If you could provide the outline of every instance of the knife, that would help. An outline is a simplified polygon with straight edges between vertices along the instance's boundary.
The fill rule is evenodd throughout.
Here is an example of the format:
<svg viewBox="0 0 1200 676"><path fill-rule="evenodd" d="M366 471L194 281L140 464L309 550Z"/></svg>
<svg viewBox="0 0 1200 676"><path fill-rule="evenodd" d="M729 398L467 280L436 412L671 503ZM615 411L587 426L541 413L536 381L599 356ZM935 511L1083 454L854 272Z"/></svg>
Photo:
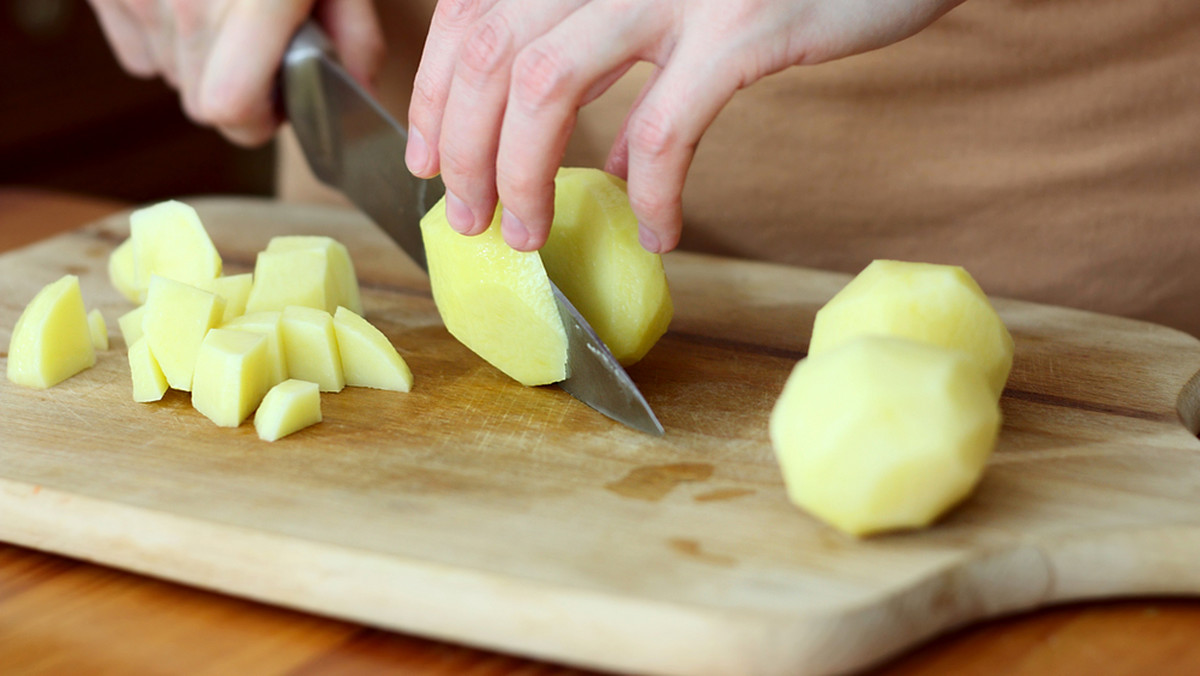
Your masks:
<svg viewBox="0 0 1200 676"><path fill-rule="evenodd" d="M404 162L407 133L340 65L329 39L311 19L295 34L284 57L280 79L283 108L313 173L318 179L343 193L402 248L424 270L428 271L419 222L445 191L440 178L426 180L411 175ZM635 429L658 436L665 431L640 391L584 318L552 281L551 288L568 337L567 378L557 384L571 395L605 415Z"/></svg>

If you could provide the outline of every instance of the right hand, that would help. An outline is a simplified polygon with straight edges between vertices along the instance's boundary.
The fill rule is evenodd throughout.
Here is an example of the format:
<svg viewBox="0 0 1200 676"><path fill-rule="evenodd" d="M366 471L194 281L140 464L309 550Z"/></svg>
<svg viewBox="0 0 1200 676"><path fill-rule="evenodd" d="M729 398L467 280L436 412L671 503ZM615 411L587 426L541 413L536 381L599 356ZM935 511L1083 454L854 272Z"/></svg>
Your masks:
<svg viewBox="0 0 1200 676"><path fill-rule="evenodd" d="M123 69L144 79L159 76L179 92L185 113L198 124L214 127L232 142L250 147L270 140L279 124L271 97L273 84L288 43L302 22L313 13L329 34L342 62L354 78L369 87L381 67L385 51L382 31L371 0L105 0L89 0Z"/></svg>

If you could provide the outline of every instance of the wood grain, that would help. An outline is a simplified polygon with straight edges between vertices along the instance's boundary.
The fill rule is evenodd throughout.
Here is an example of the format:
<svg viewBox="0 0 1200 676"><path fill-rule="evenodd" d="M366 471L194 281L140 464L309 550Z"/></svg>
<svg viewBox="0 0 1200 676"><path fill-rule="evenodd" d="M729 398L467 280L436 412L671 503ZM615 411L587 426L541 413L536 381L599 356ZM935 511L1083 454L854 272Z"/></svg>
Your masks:
<svg viewBox="0 0 1200 676"><path fill-rule="evenodd" d="M1047 368L1056 369L1062 379L1080 375L1072 371L1069 364L1057 362L1055 357L1046 363L1037 361L1046 357L1047 345L1045 338L1032 331L1025 332L1032 344L1043 346L1031 352L1030 371L1019 377L1025 388L1014 389L1010 394L1007 411L1010 415L1010 426L1021 431L1015 433L1022 443L1014 449L997 455L997 473L1011 478L1004 486L1022 485L1026 490L1010 498L1009 502L1045 498L1056 491L1045 493L1030 489L1052 489L1071 488L1074 496L1087 495L1089 491L1076 485L1081 480L1089 481L1094 478L1107 479L1118 489L1124 485L1110 476L1114 464L1132 472L1139 479L1150 479L1165 486L1169 484L1168 478L1146 469L1156 467L1166 458L1179 457L1178 449L1174 452L1168 450L1178 437L1163 431L1172 423L1170 412L1174 402L1167 406L1166 398L1168 387L1146 396L1145 384L1153 384L1154 377L1143 372L1160 360L1148 358L1127 363L1122 359L1115 358L1126 356L1115 346L1132 337L1145 341L1148 337L1148 352L1157 352L1180 347L1177 334L1171 334L1170 338L1159 335L1150 327L1128 323L1115 337L1106 332L1104 336L1083 342L1090 359L1106 356L1132 371L1109 378L1096 378L1094 373L1083 379L1073 378L1070 390L1066 392L1045 391L1037 384L1047 385L1040 377ZM771 304L755 305L754 309L745 307L748 301L757 301L770 298L759 287L768 285L772 276L756 266L740 269L733 289L706 289L690 301L715 298L730 303L729 312L720 317L682 314L681 324L670 340L677 341L675 352L688 353L687 365L701 368L701 376L723 367L719 357L730 352L736 353L752 367L766 363L787 362L803 349L802 338L797 339L795 325L769 323L765 330L747 337L745 327L738 326L748 315L789 317L794 319L796 315L785 307L773 308ZM722 476L724 457L718 462L709 462L714 466L716 479L728 481L730 485L716 486L711 475L709 479L696 479L703 472L691 467L681 471L682 476L665 497L656 501L629 497L625 501L647 505L652 509L663 509L664 502L672 505L672 497L678 497L682 494L692 496L692 503L728 506L762 499L763 485L770 485L770 480L755 481L755 476L741 476L730 479ZM1132 540L1145 548L1145 552L1154 553L1147 564L1162 569L1164 541L1172 539L1183 552L1187 551L1187 541L1178 537L1167 538L1165 533L1138 531L1145 521L1170 516L1170 506L1187 506L1187 495L1173 495L1169 492L1147 502L1139 497L1138 504L1148 512L1122 519L1109 539L1124 539L1127 546L1129 531L1144 532ZM990 525L1003 531L1008 524L992 524L984 507L1009 507L1001 495L992 494L979 497L953 517L951 522L940 531L947 535L929 538L939 550L952 551L963 543L955 542L955 534L960 540L973 528ZM659 387L657 395L670 394L672 402L679 398L678 406L667 406L665 410L674 410L676 417L672 425L682 429L682 423L702 427L707 423L711 430L715 428L714 421L699 420L695 414L685 416L686 404L693 404L699 396L717 399L711 391L699 394L690 392L698 382L703 386L703 381L674 374L669 378L650 378L645 387L649 393ZM1036 413L1043 409L1064 409L1070 412L1069 424L1114 418L1118 419L1111 428L1101 427L1096 438L1085 439L1086 443L1077 444L1070 452L1064 452L1060 428L1045 423ZM667 549L680 557L699 558L704 566L722 568L721 561L728 562L729 553L713 547L711 540L700 534L693 537L675 536L664 540ZM1052 551L1063 565L1092 556L1102 556L1116 548L1117 543L1107 542L1102 538L1082 537L1062 548ZM1137 578L1137 567L1126 562L1126 568L1114 572L1130 576L1140 591L1196 591L1183 589L1190 583L1185 579L1177 579L1166 585ZM646 484L659 487L664 482L671 484L671 469L663 469L680 462L665 462L633 466L630 472L613 474L608 483L618 484L632 475L634 470L645 467L659 467L658 473L643 471L648 476L654 475ZM1011 477L1020 475L1017 469L1033 465L1050 467L1049 474L1058 476L1056 480L1012 483ZM1100 571L1094 578L1083 577L1064 587L1067 592L1082 595L1093 593L1103 580L1093 579L1113 577ZM1024 516L1053 516L1061 519L1065 516L1078 516L1070 510L1047 509L1047 504L1034 509L1020 505L1011 506L1016 513L1025 512ZM1137 452L1126 457L1120 454L1121 443L1129 444L1131 439L1140 439L1149 430L1156 430L1149 445L1136 447ZM913 551L902 543L914 541L914 536L883 544L885 549L893 549L902 566L906 555L912 558ZM372 282L376 291L391 289L389 278L405 274L403 270L388 269ZM1021 320L1032 322L1040 317L1039 313L1019 305L1014 305L1005 312L1012 312L1021 326ZM734 378L732 396L756 392L754 380ZM1082 334L1088 334L1109 326L1107 321L1085 322L1075 328ZM1012 541L1011 533L988 533L988 542L999 547ZM816 289L809 289L804 292L819 295L831 293L837 283L829 279L829 285L818 284ZM318 638L312 640L314 653L329 650L331 654L337 655L340 649L330 649ZM389 643L387 638L362 638L360 634L350 632L360 638L348 640L352 643ZM543 407L539 406L536 411L522 410L517 419L528 425L529 416L542 414ZM1048 537L1060 537L1061 533L1049 528L1046 532L1024 533L1023 536ZM558 413L569 422L579 422L554 408L564 402L553 402L550 407L552 413ZM182 418L186 412L186 406L174 405L167 409ZM747 346L763 348L747 357L740 354ZM1104 434L1115 434L1118 440L1106 445ZM283 671L262 670L265 673L287 673L288 667L272 667ZM1139 626L1136 617L1124 619L1128 626ZM848 544L834 539L833 544L844 550ZM411 298L419 298L419 288L413 287ZM394 637L392 634L373 633L368 636ZM732 412L717 410L718 418L722 415L729 416ZM97 238L94 232L90 236L89 245L94 244ZM713 495L730 497L726 500L712 499ZM1086 467L1098 463L1100 467L1091 471ZM69 635L78 632L79 628L65 630ZM1184 519L1181 523L1190 527L1195 524ZM16 598L25 597L28 591L21 591ZM692 509L692 504L684 501L685 509ZM636 485L640 480L631 480L626 485ZM910 657L909 664L915 659L919 665L919 657ZM679 363L672 363L671 369L678 369ZM645 374L635 374L635 378L646 378ZM1084 470L1081 476L1075 476L1082 466ZM110 241L104 236L99 236L99 241ZM1015 450L1027 455L1019 458ZM756 491L752 494L740 493L748 490ZM682 302L687 293L678 296ZM585 420L583 424L586 428L591 423ZM676 505L670 509L680 509L682 505ZM387 297L389 293L383 292L380 297ZM693 386L683 388L679 383ZM8 594L6 586L4 592L6 600ZM46 555L30 554L41 558ZM676 461L688 458L671 458ZM52 492L47 488L42 494ZM49 560L61 560L49 556ZM128 608L117 612L129 612ZM226 602L223 598L215 603ZM826 547L831 542L822 542ZM1009 455L1003 463L999 461ZM670 370L664 367L657 370Z"/></svg>

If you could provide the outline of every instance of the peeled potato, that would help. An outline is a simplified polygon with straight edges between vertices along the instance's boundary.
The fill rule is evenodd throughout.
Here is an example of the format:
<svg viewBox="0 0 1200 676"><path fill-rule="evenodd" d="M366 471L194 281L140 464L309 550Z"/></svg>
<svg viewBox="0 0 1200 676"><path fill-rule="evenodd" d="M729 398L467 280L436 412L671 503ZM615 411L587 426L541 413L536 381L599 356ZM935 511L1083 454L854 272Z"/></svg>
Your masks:
<svg viewBox="0 0 1200 676"><path fill-rule="evenodd" d="M213 329L208 331L197 353L195 374L192 390L192 406L218 425L225 427L237 427L261 402L269 387L268 377L267 338L260 334L230 329Z"/></svg>
<svg viewBox="0 0 1200 676"><path fill-rule="evenodd" d="M50 387L94 365L96 360L92 335L77 276L67 275L41 289L25 308L14 327L9 346L6 374L9 380L17 384L42 389Z"/></svg>
<svg viewBox="0 0 1200 676"><path fill-rule="evenodd" d="M1011 369L1014 350L1012 337L980 287L962 267L886 260L878 260L871 263L817 313L808 354L813 357L863 335L880 335L900 337L963 351L984 371L995 396L1000 395Z"/></svg>
<svg viewBox="0 0 1200 676"><path fill-rule="evenodd" d="M151 276L156 275L191 285L201 285L218 277L222 270L222 262L196 211L185 203L169 200L132 212L130 219L134 269L134 284L140 296L148 291Z"/></svg>
<svg viewBox="0 0 1200 676"><path fill-rule="evenodd" d="M347 385L405 392L411 391L413 376L407 364L384 334L362 317L345 307L339 307L333 317L336 340L344 374Z"/></svg>
<svg viewBox="0 0 1200 676"><path fill-rule="evenodd" d="M770 417L770 435L792 502L845 532L856 535L927 525L968 494L979 479L996 440L1002 417L990 382L966 353L900 338L864 336L800 361L793 371Z"/></svg>
<svg viewBox="0 0 1200 676"><path fill-rule="evenodd" d="M318 384L312 382L290 379L275 386L268 391L255 415L254 423L258 436L265 441L274 441L321 421L322 417Z"/></svg>
<svg viewBox="0 0 1200 676"><path fill-rule="evenodd" d="M219 325L224 311L224 301L221 297L190 285L155 275L150 280L142 327L150 348L172 389L190 391L198 353L200 346L209 330Z"/></svg>

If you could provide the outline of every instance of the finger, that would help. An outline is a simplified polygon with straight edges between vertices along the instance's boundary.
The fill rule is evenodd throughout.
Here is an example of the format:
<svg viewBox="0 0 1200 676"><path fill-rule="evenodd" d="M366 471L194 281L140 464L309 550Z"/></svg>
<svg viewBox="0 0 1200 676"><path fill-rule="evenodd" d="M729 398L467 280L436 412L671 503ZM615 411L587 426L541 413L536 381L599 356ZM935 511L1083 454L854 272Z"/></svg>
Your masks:
<svg viewBox="0 0 1200 676"><path fill-rule="evenodd" d="M131 74L143 78L151 78L159 72L152 51L144 33L135 19L121 4L102 0L90 0L104 34L122 68Z"/></svg>
<svg viewBox="0 0 1200 676"><path fill-rule="evenodd" d="M174 15L176 42L176 65L178 76L178 87L185 113L194 121L204 124L200 103L200 92L205 63L212 48L213 36L213 28L220 23L220 16L213 12L213 3L199 3L181 2L176 4L176 10Z"/></svg>
<svg viewBox="0 0 1200 676"><path fill-rule="evenodd" d="M174 25L170 8L165 6L166 0L150 0L131 4L130 10L143 28L146 41L153 56L158 72L169 85L177 88L178 80L176 61L175 36Z"/></svg>
<svg viewBox="0 0 1200 676"><path fill-rule="evenodd" d="M472 25L495 4L497 0L441 0L437 4L415 79L408 116L409 124L409 139L406 150L406 162L410 171L419 176L428 178L437 175L440 170L439 150L442 118L459 55L460 47Z"/></svg>
<svg viewBox="0 0 1200 676"><path fill-rule="evenodd" d="M307 16L311 5L301 2L239 3L231 9L222 22L203 70L198 101L199 115L234 143L250 146L262 144L270 138L277 126L271 95L274 78L288 43L300 24Z"/></svg>
<svg viewBox="0 0 1200 676"><path fill-rule="evenodd" d="M626 115L615 137L604 165L604 170L623 179L627 179L628 171L628 126L630 118L644 100L647 94L656 82L661 69L656 66L641 89Z"/></svg>
<svg viewBox="0 0 1200 676"><path fill-rule="evenodd" d="M535 250L544 244L553 218L554 178L581 105L596 82L613 80L613 73L627 69L631 59L657 56L649 53L659 41L666 22L661 4L641 5L634 9L613 7L624 3L593 2L575 12L551 31L522 50L515 61L497 156L497 190L504 207L502 226L506 242L516 250Z"/></svg>
<svg viewBox="0 0 1200 676"><path fill-rule="evenodd" d="M379 18L372 0L327 0L317 5L316 16L329 35L342 63L350 75L367 88L373 89L386 55L385 41Z"/></svg>
<svg viewBox="0 0 1200 676"><path fill-rule="evenodd" d="M459 64L454 73L441 124L438 154L442 177L448 192L456 203L447 213L451 226L462 234L477 234L485 230L492 220L497 202L495 164L513 60L520 48L544 33L587 0L534 0L515 7L513 3L499 3L483 16L466 37L461 48Z"/></svg>
<svg viewBox="0 0 1200 676"><path fill-rule="evenodd" d="M715 55L706 41L696 40L680 47L647 90L625 125L625 134L628 151L627 170L630 203L639 220L639 238L644 248L653 253L666 253L677 246L682 226L682 195L684 182L700 138L740 86L740 73L724 64L728 59Z"/></svg>

